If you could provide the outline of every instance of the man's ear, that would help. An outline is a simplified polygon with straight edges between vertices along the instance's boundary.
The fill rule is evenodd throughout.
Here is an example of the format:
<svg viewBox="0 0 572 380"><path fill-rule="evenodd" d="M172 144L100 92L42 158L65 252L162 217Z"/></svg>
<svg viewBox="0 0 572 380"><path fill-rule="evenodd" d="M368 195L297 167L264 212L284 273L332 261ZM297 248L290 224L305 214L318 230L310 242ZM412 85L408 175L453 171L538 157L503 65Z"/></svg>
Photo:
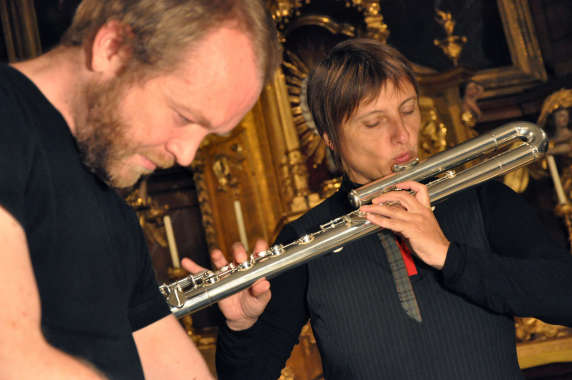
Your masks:
<svg viewBox="0 0 572 380"><path fill-rule="evenodd" d="M329 137L329 136L325 131L322 136L323 139L328 148L332 151L336 150L334 148L334 147L333 143Z"/></svg>
<svg viewBox="0 0 572 380"><path fill-rule="evenodd" d="M97 32L93 39L88 56L88 60L89 68L94 72L100 73L107 77L115 76L122 68L130 56L130 52L126 40L130 38L130 28L117 21L109 21L102 26Z"/></svg>

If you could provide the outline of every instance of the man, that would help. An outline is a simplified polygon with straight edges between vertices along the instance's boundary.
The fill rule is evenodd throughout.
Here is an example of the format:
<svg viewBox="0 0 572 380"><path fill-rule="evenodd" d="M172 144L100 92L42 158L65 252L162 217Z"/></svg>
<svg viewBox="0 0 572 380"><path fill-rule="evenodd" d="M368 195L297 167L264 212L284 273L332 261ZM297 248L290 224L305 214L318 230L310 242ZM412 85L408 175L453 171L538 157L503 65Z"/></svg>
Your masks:
<svg viewBox="0 0 572 380"><path fill-rule="evenodd" d="M513 315L540 317L549 322L572 325L572 258L566 250L551 241L529 206L501 184L493 182L456 194L432 211L426 186L413 182L404 182L398 188L414 190L414 195L406 191L393 191L375 198L372 204L361 208L371 222L383 227L382 235L374 234L346 245L341 252L326 255L276 277L270 284L264 279L250 288L218 303L227 320L219 334L217 353L217 371L220 379L277 379L304 324L310 319L320 352L326 379L522 379L516 356ZM316 125L345 175L340 191L282 230L278 243L290 243L304 234L319 230L319 226L352 210L346 194L353 188L392 174L393 165L407 163L416 157L421 121L415 77L406 59L391 47L372 40L355 39L340 43L312 72L308 81L308 101ZM393 250L392 244L396 247L399 260L405 261L405 279L409 278L415 301L398 296L387 254ZM226 264L219 251L212 258L217 267ZM240 252L236 261L244 261L244 252Z"/></svg>
<svg viewBox="0 0 572 380"><path fill-rule="evenodd" d="M259 0L171 0L85 0L81 4L59 47L35 59L0 68L0 247L2 289L0 293L0 378L5 379L167 379L212 378L203 359L173 316L159 293L150 260L137 219L113 188L129 187L157 168L190 164L202 139L209 133L223 134L229 132L256 102L264 82L277 66L279 51L272 21Z"/></svg>

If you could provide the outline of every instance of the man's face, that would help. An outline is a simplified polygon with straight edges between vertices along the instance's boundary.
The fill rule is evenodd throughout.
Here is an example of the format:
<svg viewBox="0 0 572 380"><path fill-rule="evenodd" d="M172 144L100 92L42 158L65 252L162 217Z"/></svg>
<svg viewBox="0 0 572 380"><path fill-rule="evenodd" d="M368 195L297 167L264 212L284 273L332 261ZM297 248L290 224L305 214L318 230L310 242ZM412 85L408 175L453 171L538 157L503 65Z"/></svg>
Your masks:
<svg viewBox="0 0 572 380"><path fill-rule="evenodd" d="M76 121L76 136L86 164L109 184L118 188L133 186L142 175L151 174L157 167L166 168L177 163L185 167L190 164L202 140L210 133L225 134L235 127L256 102L262 87L262 76L256 62L250 41L246 35L233 29L222 28L210 33L195 44L191 50L183 54L183 58L174 71L152 77L139 83L131 79L134 75L126 74L131 80L126 80L122 76L91 85L86 91L87 110L82 123Z"/></svg>
<svg viewBox="0 0 572 380"><path fill-rule="evenodd" d="M404 80L398 88L389 80L374 100L368 103L362 103L351 118L340 126L339 137L340 141L341 159L344 170L352 181L361 184L367 183L391 174L393 165L406 163L417 157L418 137L421 121L417 95L412 84Z"/></svg>

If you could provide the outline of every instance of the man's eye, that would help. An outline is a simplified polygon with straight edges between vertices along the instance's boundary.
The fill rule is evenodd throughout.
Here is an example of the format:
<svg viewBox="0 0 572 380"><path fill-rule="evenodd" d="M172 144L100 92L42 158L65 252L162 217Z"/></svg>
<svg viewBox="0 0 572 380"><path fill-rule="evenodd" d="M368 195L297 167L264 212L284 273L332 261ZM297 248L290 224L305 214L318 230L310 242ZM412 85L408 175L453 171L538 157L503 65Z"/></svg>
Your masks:
<svg viewBox="0 0 572 380"><path fill-rule="evenodd" d="M176 112L178 122L183 125L186 125L191 123L191 121L184 116L178 112Z"/></svg>

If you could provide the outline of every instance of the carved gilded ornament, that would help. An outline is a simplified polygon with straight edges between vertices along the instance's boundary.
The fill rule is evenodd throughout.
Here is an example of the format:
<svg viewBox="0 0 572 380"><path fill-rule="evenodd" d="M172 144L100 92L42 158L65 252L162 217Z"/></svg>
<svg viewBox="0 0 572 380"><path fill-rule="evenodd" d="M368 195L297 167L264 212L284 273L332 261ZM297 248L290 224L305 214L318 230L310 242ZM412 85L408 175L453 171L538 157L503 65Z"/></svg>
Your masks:
<svg viewBox="0 0 572 380"><path fill-rule="evenodd" d="M515 191L520 193L525 191L530 181L530 176L534 179L539 179L548 176L548 165L545 158L542 161L514 171L506 175L503 180L504 183ZM572 108L572 89L562 89L555 92L546 98L543 104L537 123L540 127L545 128L549 117L556 111L560 109ZM562 182L563 188L567 195L568 199L572 199L572 167L571 165L561 168ZM570 239L572 242L572 224L569 229L570 233ZM566 225L570 224L569 217L565 217ZM553 141L549 144L553 148Z"/></svg>
<svg viewBox="0 0 572 380"><path fill-rule="evenodd" d="M563 326L554 325L548 324L534 318L515 318L516 337L518 342L541 341L565 337L572 336L572 330Z"/></svg>
<svg viewBox="0 0 572 380"><path fill-rule="evenodd" d="M238 196L240 192L240 184L238 178L239 175L242 171L242 165L244 161L243 149L241 144L232 144L230 153L220 153L215 156L213 164L211 166L212 171L217 181L217 191L224 192L232 191L235 196Z"/></svg>
<svg viewBox="0 0 572 380"><path fill-rule="evenodd" d="M352 6L362 13L366 24L366 36L383 42L386 42L389 35L389 31L387 25L383 22L383 18L378 0L346 0L346 7L352 7Z"/></svg>
<svg viewBox="0 0 572 380"><path fill-rule="evenodd" d="M307 78L310 70L296 54L287 50L283 64L286 75L286 83L294 126L298 135L303 153L310 161L315 168L322 163L328 153L328 150L318 133L318 131L308 107L306 93Z"/></svg>
<svg viewBox="0 0 572 380"><path fill-rule="evenodd" d="M420 130L419 145L419 152L420 158L427 158L438 152L445 150L447 146L447 142L446 138L447 134L447 128L440 118L436 106L431 98L423 96L419 98L419 105L421 113L422 125Z"/></svg>
<svg viewBox="0 0 572 380"><path fill-rule="evenodd" d="M543 104L539 118L537 122L539 126L544 127L546 123L548 117L555 111L560 108L572 108L572 89L562 89L555 92L546 98Z"/></svg>
<svg viewBox="0 0 572 380"><path fill-rule="evenodd" d="M219 193L230 193L232 197L237 198L240 194L240 182L238 178L242 170L242 165L245 158L243 151L242 145L238 143L231 144L229 149L216 149L224 138L217 136L209 136L203 141L191 166L193 173L193 177L197 194L197 200L201 211L202 223L205 232L205 236L209 249L220 247L219 237L217 233L217 222L213 211L213 207L215 200L212 190ZM243 127L236 127L227 138L232 141L236 140L243 131ZM209 189L209 176L212 177L213 189Z"/></svg>
<svg viewBox="0 0 572 380"><path fill-rule="evenodd" d="M278 71L274 76L272 86L265 89L264 94L267 117L270 125L274 125L275 143L282 145L281 149L274 149L281 152L279 156L279 166L281 189L285 201L289 210L289 218L309 209L321 201L319 194L311 193L308 184L308 172L306 166L306 160L301 150L300 138L296 128L291 108L291 102L288 92L285 75ZM293 81L298 80L294 77Z"/></svg>
<svg viewBox="0 0 572 380"><path fill-rule="evenodd" d="M435 39L434 44L439 47L448 58L452 60L454 67L458 66L458 60L464 45L467 41L466 36L461 36L453 35L455 24L451 12L442 11L437 9L436 12L436 20L443 28L446 34L445 38L441 40Z"/></svg>
<svg viewBox="0 0 572 380"><path fill-rule="evenodd" d="M295 380L295 374L293 370L288 366L287 366L282 369L281 374L279 378L279 380Z"/></svg>
<svg viewBox="0 0 572 380"><path fill-rule="evenodd" d="M378 0L345 0L346 7L352 7L359 11L363 16L366 27L366 36L372 38L385 42L389 35L389 31L387 25L383 22L383 18ZM290 21L301 14L301 10L305 5L310 4L311 0L276 0L274 1L269 1L269 6L273 18L279 30L282 43L286 40L282 32Z"/></svg>
<svg viewBox="0 0 572 380"><path fill-rule="evenodd" d="M546 98L543 104L540 115L537 122L538 125L545 128L549 118L553 113L561 109L567 109L572 108L572 89L562 89L555 92ZM572 167L562 167L562 181L564 189L567 195L568 199L572 199ZM542 169L535 167L531 167L531 175L535 178L541 177L547 175L547 164L545 159L541 163ZM552 140L549 147L554 148L554 142ZM566 141L563 142L565 145Z"/></svg>
<svg viewBox="0 0 572 380"><path fill-rule="evenodd" d="M163 218L167 213L168 209L168 205L161 205L150 197L147 195L147 181L145 179L140 182L139 186L133 189L125 198L127 204L135 210L139 220L139 223L143 230L148 240L157 244L162 247L167 247L166 234L164 228Z"/></svg>
<svg viewBox="0 0 572 380"><path fill-rule="evenodd" d="M197 193L197 200L201 211L202 225L204 229L208 247L217 247L217 240L216 225L214 219L213 212L206 182L204 168L205 170L205 163L201 159L195 158L192 165L194 182Z"/></svg>

